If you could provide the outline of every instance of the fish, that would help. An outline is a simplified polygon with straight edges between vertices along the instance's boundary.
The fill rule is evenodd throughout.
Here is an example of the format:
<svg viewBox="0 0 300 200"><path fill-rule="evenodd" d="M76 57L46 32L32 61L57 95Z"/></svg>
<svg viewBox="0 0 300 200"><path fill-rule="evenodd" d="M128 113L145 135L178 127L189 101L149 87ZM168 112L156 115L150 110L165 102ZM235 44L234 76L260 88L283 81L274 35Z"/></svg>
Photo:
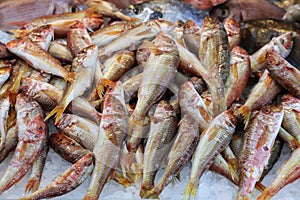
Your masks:
<svg viewBox="0 0 300 200"><path fill-rule="evenodd" d="M290 94L286 94L282 96L281 101L284 111L284 116L282 125L285 130L287 130L300 144L300 133L299 135L300 125L299 121L300 119L300 99L295 97Z"/></svg>
<svg viewBox="0 0 300 200"><path fill-rule="evenodd" d="M20 198L22 200L30 200L28 199L34 200L59 196L67 193L73 190L83 183L93 170L94 167L93 162L94 160L92 152L84 156L69 168L63 172L63 173L56 177L53 181L42 188L38 190L27 196Z"/></svg>
<svg viewBox="0 0 300 200"><path fill-rule="evenodd" d="M69 81L73 81L75 74L68 71L63 67L59 61L43 50L36 44L27 39L26 39L18 41L16 40L9 42L6 46L9 51L18 56L22 58L32 67L38 70L54 75L64 78L64 79Z"/></svg>
<svg viewBox="0 0 300 200"><path fill-rule="evenodd" d="M91 181L87 191L83 198L84 200L93 199L98 199L103 188L108 179L113 171L116 167L119 161L121 147L125 140L128 129L128 112L126 109L124 95L124 89L121 82L119 81L115 83L107 80L108 89L104 97L102 119L99 126L98 138L95 145L93 152L95 156L95 167L91 176Z"/></svg>
<svg viewBox="0 0 300 200"><path fill-rule="evenodd" d="M153 0L153 1L132 5L127 8L123 9L121 12L128 16L140 19L143 23L144 22L156 19L163 19L174 23L179 20L185 22L190 19L196 22L200 27L202 24L203 18L208 15L208 11L197 9L190 4L181 1L175 0Z"/></svg>
<svg viewBox="0 0 300 200"><path fill-rule="evenodd" d="M184 194L183 199L196 199L196 196L200 178L207 169L212 165L214 160L217 155L221 152L228 146L233 134L235 129L236 119L233 115L233 111L229 110L226 110L213 119L206 130L201 134L200 139L192 159L192 165L188 183L185 190Z"/></svg>
<svg viewBox="0 0 300 200"><path fill-rule="evenodd" d="M49 55L50 54L57 59L63 63L72 63L73 57L73 56L68 46L64 44L62 44L56 41L52 41L50 44L48 51Z"/></svg>
<svg viewBox="0 0 300 200"><path fill-rule="evenodd" d="M159 32L159 33L152 43L156 46L156 52L151 53L145 65L143 72L141 84L139 88L138 95L138 100L135 108L129 120L129 131L128 136L126 141L127 149L130 151L136 151L130 147L138 145L131 144L131 138L135 141L136 135L132 135L132 131L136 125L141 125L144 118L152 105L158 101L167 89L170 83L175 76L177 68L179 64L179 57L178 50L174 42L167 34L163 32Z"/></svg>
<svg viewBox="0 0 300 200"><path fill-rule="evenodd" d="M154 186L154 180L157 172L162 165L165 156L172 146L172 140L176 133L176 129L177 119L176 114L172 106L166 101L163 100L158 103L153 118L151 121L149 134L145 148L144 153L144 159L143 166L144 164L143 173L143 177L140 192L140 198L147 198L147 191L151 190Z"/></svg>
<svg viewBox="0 0 300 200"><path fill-rule="evenodd" d="M167 163L164 173L158 182L153 189L152 189L147 193L146 197L151 198L158 198L159 195L168 184L174 180L175 176L177 176L190 159L191 159L200 138L200 134L197 123L193 119L189 114L185 114L182 118L179 124L178 132L173 145L169 153L168 152Z"/></svg>
<svg viewBox="0 0 300 200"><path fill-rule="evenodd" d="M277 173L277 175L275 179L271 184L257 199L260 200L268 200L272 198L274 196L283 188L287 185L294 182L295 181L300 178L300 170L299 172L300 166L299 168L300 160L300 148L296 148L292 153L290 157L282 165L279 169Z"/></svg>
<svg viewBox="0 0 300 200"><path fill-rule="evenodd" d="M228 77L225 84L225 93L226 107L229 108L232 104L233 103L240 98L245 88L251 73L250 63L250 59L248 54L245 50L238 46L235 46L231 51L230 65L230 69Z"/></svg>
<svg viewBox="0 0 300 200"><path fill-rule="evenodd" d="M28 78L43 82L47 83L49 82L51 78L51 74L44 73L37 70L32 70L29 76L28 77Z"/></svg>
<svg viewBox="0 0 300 200"><path fill-rule="evenodd" d="M11 107L10 100L9 101L9 96L6 97L1 99L0 102L0 118L1 116L0 125L1 139L0 148L5 145L6 138L7 132L7 122L9 111Z"/></svg>
<svg viewBox="0 0 300 200"><path fill-rule="evenodd" d="M15 126L14 126L8 130L6 138L6 143L0 149L0 163L7 157L9 153L13 151L16 147L18 142L18 134L16 130Z"/></svg>
<svg viewBox="0 0 300 200"><path fill-rule="evenodd" d="M205 17L202 28L201 33L199 54L198 56L200 60L208 71L208 78L202 77L208 85L209 90L211 94L212 100L213 115L214 117L225 110L226 110L225 91L224 86L229 74L230 68L230 62L229 64L230 56L230 49L227 34L224 27L222 23L216 19L209 16L210 17Z"/></svg>
<svg viewBox="0 0 300 200"><path fill-rule="evenodd" d="M82 157L86 155L91 153L92 152L84 148L78 143L74 140L67 136L61 133L53 133L55 134L51 134L49 138L49 144L52 149L59 155L67 161L73 164L80 160Z"/></svg>
<svg viewBox="0 0 300 200"><path fill-rule="evenodd" d="M278 135L280 138L280 139L284 141L291 150L294 150L298 148L299 146L300 148L300 144L297 138L293 136L289 133L283 128L281 127L279 131Z"/></svg>
<svg viewBox="0 0 300 200"><path fill-rule="evenodd" d="M106 45L113 41L114 39L118 38L121 34L134 27L134 24L126 22L113 22L106 26L91 33L90 36L92 40L92 43L97 45L99 47L105 46Z"/></svg>
<svg viewBox="0 0 300 200"><path fill-rule="evenodd" d="M229 45L232 50L235 46L236 46L240 44L241 38L241 30L240 23L239 23L233 18L229 18L224 21L224 27L226 31L228 38Z"/></svg>
<svg viewBox="0 0 300 200"><path fill-rule="evenodd" d="M272 40L268 43L262 47L250 56L251 70L253 72L263 72L263 71L266 67L265 56L266 58L266 53L273 50L280 55L285 58L289 55L292 49L293 45L293 39L296 33L292 32L288 32L276 37L272 38Z"/></svg>
<svg viewBox="0 0 300 200"><path fill-rule="evenodd" d="M32 171L25 187L25 193L34 192L38 190L39 186L41 181L42 175L46 161L47 155L49 150L48 133L47 134L47 138L44 142L42 149L36 160L35 160L33 165L32 167Z"/></svg>
<svg viewBox="0 0 300 200"><path fill-rule="evenodd" d="M287 61L280 55L274 51L268 51L266 55L266 61L267 65L266 66L267 68L274 80L296 97L300 99L300 73L299 69L298 69L292 65Z"/></svg>
<svg viewBox="0 0 300 200"><path fill-rule="evenodd" d="M228 1L226 0L183 0L183 1L192 5L198 9L203 10L208 10L220 4L222 4Z"/></svg>
<svg viewBox="0 0 300 200"><path fill-rule="evenodd" d="M58 122L62 116L62 115L69 103L77 97L81 96L85 91L88 88L92 85L95 71L95 67L97 62L98 49L96 45L90 45L82 50L73 60L71 69L71 73L76 73L76 75L73 83L69 83L67 87L63 97L58 104L47 116L45 120L49 119L51 116L55 115L55 123L59 123Z"/></svg>
<svg viewBox="0 0 300 200"><path fill-rule="evenodd" d="M241 23L241 34L242 32L241 46L248 51L249 54L252 54L263 46L270 42L272 39L288 32L294 32L295 34L293 46L289 55L287 59L294 64L300 64L300 54L298 50L300 46L300 26L298 23L294 23L281 20L267 19L265 20L253 20Z"/></svg>
<svg viewBox="0 0 300 200"><path fill-rule="evenodd" d="M245 125L246 127L250 119L251 112L256 109L258 109L266 105L267 105L280 93L281 89L280 85L274 80L273 79L268 71L266 69L260 78L259 81L252 89L245 103L239 108L234 112L237 117L243 116L244 118Z"/></svg>
<svg viewBox="0 0 300 200"><path fill-rule="evenodd" d="M187 20L183 25L183 36L184 42L187 47L190 51L196 55L198 55L199 50L200 46L200 43L199 43L201 35L201 29L200 27L195 21L191 20Z"/></svg>
<svg viewBox="0 0 300 200"><path fill-rule="evenodd" d="M62 118L61 119L56 125L60 132L71 138L77 142L85 148L91 151L93 151L94 147L96 144L98 136L99 125L96 123L87 119L82 118L76 115L68 114L63 114Z"/></svg>
<svg viewBox="0 0 300 200"><path fill-rule="evenodd" d="M248 126L245 132L245 137L242 149L239 158L239 165L240 177L239 188L236 197L237 200L242 199L249 199L251 193L254 188L255 183L259 180L262 174L263 170L267 165L269 159L271 155L271 151L280 128L284 114L282 105L276 105L274 106L266 106L260 109L250 121Z"/></svg>
<svg viewBox="0 0 300 200"><path fill-rule="evenodd" d="M74 57L76 57L78 53L88 46L92 45L92 40L85 26L82 22L78 21L78 22L71 26L70 29L67 34L67 42L68 46L70 49L73 56Z"/></svg>
<svg viewBox="0 0 300 200"><path fill-rule="evenodd" d="M42 145L46 139L46 132L47 126L44 121L43 112L41 108L38 103L29 98L22 94L18 94L16 102L17 121L16 127L18 131L18 143L15 151L13 156L6 169L0 181L0 194L1 194L12 186L21 179L22 179L31 166L38 156L42 149Z"/></svg>
<svg viewBox="0 0 300 200"><path fill-rule="evenodd" d="M273 4L266 0L260 1L262 0L253 0L249 1L245 0L228 0L227 2L218 6L217 6L210 11L210 15L217 18L222 21L228 18L234 18L237 22L250 20L261 19L282 19L285 13L285 10Z"/></svg>
<svg viewBox="0 0 300 200"><path fill-rule="evenodd" d="M76 12L87 8L84 1L80 0L44 0L40 1L28 0L23 1L13 0L14 1L9 0L5 0L0 2L0 8L1 12L0 19L0 26L1 30L8 30L15 29L19 28L26 23L36 18L48 15L55 14L59 14L69 12Z"/></svg>
<svg viewBox="0 0 300 200"><path fill-rule="evenodd" d="M299 3L294 5L289 6L286 10L286 12L282 19L285 20L289 21L293 21L300 22L300 14L299 16L300 9L300 5Z"/></svg>
<svg viewBox="0 0 300 200"><path fill-rule="evenodd" d="M188 81L181 85L178 96L180 108L182 113L190 115L190 116L195 122L198 126L198 128L200 132L204 130L208 127L208 125L211 120L212 119L211 114L200 95L197 92L193 84L189 81Z"/></svg>

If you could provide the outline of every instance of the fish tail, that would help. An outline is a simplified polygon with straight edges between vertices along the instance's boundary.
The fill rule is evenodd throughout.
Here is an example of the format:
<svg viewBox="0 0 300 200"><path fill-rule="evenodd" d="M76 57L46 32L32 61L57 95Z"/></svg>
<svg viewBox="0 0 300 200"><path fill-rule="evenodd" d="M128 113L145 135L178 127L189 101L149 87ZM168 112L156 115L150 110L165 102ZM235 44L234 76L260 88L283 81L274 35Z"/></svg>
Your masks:
<svg viewBox="0 0 300 200"><path fill-rule="evenodd" d="M86 194L83 198L82 200L98 200L98 197L96 196L94 196L90 194Z"/></svg>
<svg viewBox="0 0 300 200"><path fill-rule="evenodd" d="M45 121L46 121L51 117L54 115L55 115L55 124L59 124L58 123L62 117L63 114L66 108L67 107L63 105L59 105L57 106L46 116Z"/></svg>
<svg viewBox="0 0 300 200"><path fill-rule="evenodd" d="M149 186L151 185L144 186L146 185L142 184L141 186L140 193L140 197L143 199L148 198L147 195L148 194L150 190L154 188L154 185Z"/></svg>
<svg viewBox="0 0 300 200"><path fill-rule="evenodd" d="M258 200L267 200L271 199L273 195L271 193L267 188L257 199Z"/></svg>
<svg viewBox="0 0 300 200"><path fill-rule="evenodd" d="M197 191L198 187L198 185L193 183L189 181L184 193L183 199L186 200L195 200L196 198Z"/></svg>
<svg viewBox="0 0 300 200"><path fill-rule="evenodd" d="M115 174L113 178L115 181L126 187L127 187L133 184L133 181L128 178L124 177L122 174L118 173L115 172Z"/></svg>
<svg viewBox="0 0 300 200"><path fill-rule="evenodd" d="M108 79L102 78L101 81L102 81L102 85L105 87L114 86L116 83L115 82Z"/></svg>
<svg viewBox="0 0 300 200"><path fill-rule="evenodd" d="M240 117L242 116L244 119L245 126L246 128L248 124L250 119L251 111L250 107L248 106L242 106L242 107L235 111L234 114L235 116Z"/></svg>
<svg viewBox="0 0 300 200"><path fill-rule="evenodd" d="M29 193L30 191L33 192L37 191L40 184L40 180L35 178L30 178L27 183L27 184L25 188L25 193Z"/></svg>
<svg viewBox="0 0 300 200"><path fill-rule="evenodd" d="M261 192L263 192L267 189L266 188L261 182L256 182L255 187L255 188Z"/></svg>
<svg viewBox="0 0 300 200"><path fill-rule="evenodd" d="M71 83L73 83L75 80L77 76L78 75L74 72L69 72L67 75L66 80Z"/></svg>

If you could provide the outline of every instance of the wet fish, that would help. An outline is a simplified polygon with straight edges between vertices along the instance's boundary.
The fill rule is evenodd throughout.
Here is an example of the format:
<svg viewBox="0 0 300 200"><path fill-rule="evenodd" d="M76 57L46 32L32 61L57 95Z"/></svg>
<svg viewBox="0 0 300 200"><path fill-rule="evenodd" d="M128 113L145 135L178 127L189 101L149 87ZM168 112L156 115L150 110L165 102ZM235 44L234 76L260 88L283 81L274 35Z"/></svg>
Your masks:
<svg viewBox="0 0 300 200"><path fill-rule="evenodd" d="M84 148L78 143L74 140L63 134L59 133L53 133L55 134L51 134L49 138L50 147L59 155L67 161L71 163L75 163L79 160L84 156L92 152Z"/></svg>
<svg viewBox="0 0 300 200"><path fill-rule="evenodd" d="M175 176L179 175L183 168L191 158L197 146L200 136L198 126L197 124L189 114L185 114L179 123L179 126L177 135L173 145L169 153L168 153L166 170L160 180L151 191L149 191L146 197L151 198L158 198L159 195L168 184L174 180Z"/></svg>
<svg viewBox="0 0 300 200"><path fill-rule="evenodd" d="M58 124L56 124L57 128L64 134L69 137L73 139L85 148L91 151L93 150L98 138L98 128L99 130L98 124L89 120L76 116L78 115L67 114L63 114L62 118L61 119Z"/></svg>
<svg viewBox="0 0 300 200"><path fill-rule="evenodd" d="M172 146L172 140L176 133L176 129L177 119L176 114L174 110L170 104L166 101L162 100L158 104L155 110L154 116L151 121L149 134L145 148L143 166L144 164L143 173L143 177L140 192L141 199L147 197L147 191L151 190L154 186L154 182L155 176L157 172L162 165L165 156Z"/></svg>
<svg viewBox="0 0 300 200"><path fill-rule="evenodd" d="M233 103L240 98L246 86L248 80L250 76L251 69L250 68L250 60L247 51L246 51L238 46L234 46L231 52L230 67L229 75L225 84L225 93L226 105L228 109L232 104Z"/></svg>
<svg viewBox="0 0 300 200"><path fill-rule="evenodd" d="M153 0L153 1L141 3L141 4L132 5L122 11L126 15L137 18L144 22L156 19L163 19L174 23L179 20L185 22L190 19L194 21L201 26L204 17L208 15L207 11L197 9L191 5L187 3L181 1L173 0Z"/></svg>
<svg viewBox="0 0 300 200"><path fill-rule="evenodd" d="M47 126L44 121L43 116L43 112L41 108L38 103L29 98L22 94L17 96L16 106L17 114L17 125L16 125L18 132L18 143L14 155L12 159L8 165L0 181L0 192L1 194L12 186L22 178L30 168L34 161L38 156L42 149L42 145L46 139L46 132Z"/></svg>
<svg viewBox="0 0 300 200"><path fill-rule="evenodd" d="M228 39L229 44L231 49L235 46L239 45L241 40L241 30L240 23L239 23L233 18L227 18L224 23L224 27L227 33Z"/></svg>
<svg viewBox="0 0 300 200"><path fill-rule="evenodd" d="M60 101L58 105L47 115L46 120L50 118L51 116L55 115L55 123L59 123L58 122L62 116L62 115L69 103L77 97L81 96L85 91L86 89L90 87L93 82L93 81L97 59L98 49L96 45L91 45L81 50L73 60L72 64L71 73L76 73L76 75L73 83L69 83L63 97Z"/></svg>
<svg viewBox="0 0 300 200"><path fill-rule="evenodd" d="M259 180L262 174L263 170L267 165L271 154L271 151L278 133L283 117L283 108L280 104L276 106L266 106L261 109L250 121L249 125L245 132L245 137L239 160L240 177L239 188L236 198L237 200L242 199L248 199L251 193L254 188L255 183Z"/></svg>
<svg viewBox="0 0 300 200"><path fill-rule="evenodd" d="M299 172L300 166L300 148L297 148L297 149L293 151L290 158L284 162L278 171L275 179L272 183L257 199L260 200L269 200L283 188L287 185L294 182L295 181L300 178L300 170Z"/></svg>
<svg viewBox="0 0 300 200"><path fill-rule="evenodd" d="M25 188L25 193L34 192L38 190L41 180L43 171L46 161L47 155L49 150L48 133L47 134L47 139L48 140L44 141L43 147L40 153L37 158L34 162L32 167L32 171Z"/></svg>
<svg viewBox="0 0 300 200"><path fill-rule="evenodd" d="M222 4L212 9L210 13L212 16L217 18L222 21L230 17L234 18L237 22L243 21L259 19L282 19L283 15L285 14L285 10L281 8L280 8L266 0L253 0L249 1L245 0L229 0L224 4Z"/></svg>
<svg viewBox="0 0 300 200"><path fill-rule="evenodd" d="M138 92L138 100L135 108L129 120L129 131L127 141L127 147L129 151L135 150L130 147L133 146L130 142L131 138L136 141L137 140L133 139L138 137L136 135L132 135L132 131L136 125L141 125L144 118L152 105L160 99L167 89L167 88L174 77L179 63L179 57L177 48L174 41L170 37L165 34L167 33L160 32L157 36L153 43L156 47L155 52L152 52L145 65L142 78L141 85Z"/></svg>
<svg viewBox="0 0 300 200"><path fill-rule="evenodd" d="M199 57L204 66L208 71L208 78L202 77L208 85L209 90L211 94L213 111L212 115L215 116L222 112L226 110L225 91L224 86L229 74L230 66L229 59L230 61L230 49L226 32L222 23L220 23L217 19L210 17L205 17L202 28L200 42Z"/></svg>
<svg viewBox="0 0 300 200"><path fill-rule="evenodd" d="M70 50L68 46L64 44L62 44L56 41L52 41L50 44L48 52L50 54L54 57L60 61L64 63L71 63L73 59L73 57Z"/></svg>
<svg viewBox="0 0 300 200"><path fill-rule="evenodd" d="M84 1L80 0L44 0L40 1L28 0L23 1L13 0L5 0L0 3L1 16L0 14L0 28L3 30L7 30L19 28L24 24L36 18L48 15L55 14L59 14L67 12L76 12L87 8Z"/></svg>
<svg viewBox="0 0 300 200"><path fill-rule="evenodd" d="M28 199L33 200L59 196L67 193L73 190L83 183L93 170L94 167L93 162L93 155L94 154L90 153L83 157L74 164L60 175L55 178L51 183L29 195L22 198L20 199L24 200Z"/></svg>
<svg viewBox="0 0 300 200"><path fill-rule="evenodd" d="M253 72L262 72L265 68L266 63L265 60L266 53L273 50L280 55L285 58L289 55L292 49L293 45L293 38L295 37L295 33L293 32L288 32L276 37L275 37L268 43L262 47L250 56L251 70Z"/></svg>
<svg viewBox="0 0 300 200"><path fill-rule="evenodd" d="M200 46L200 43L199 43L201 35L201 30L200 26L194 21L192 20L188 20L184 23L183 28L183 35L184 41L187 47L190 51L196 55L198 55L199 50Z"/></svg>
<svg viewBox="0 0 300 200"><path fill-rule="evenodd" d="M5 145L0 148L0 163L7 157L9 153L13 151L17 145L18 141L18 134L15 128L15 126L14 126L8 130L6 138L6 142Z"/></svg>
<svg viewBox="0 0 300 200"><path fill-rule="evenodd" d="M6 46L10 52L11 51L14 54L24 59L29 65L38 70L54 75L64 78L64 79L69 81L73 81L75 75L64 68L59 61L43 50L36 44L30 41L31 40L23 39L25 40L15 41L9 42Z"/></svg>
<svg viewBox="0 0 300 200"><path fill-rule="evenodd" d="M300 98L300 73L299 69L298 69L292 65L281 56L277 53L274 51L269 51L266 55L266 61L267 65L266 66L267 68L274 80L286 89L297 98Z"/></svg>
<svg viewBox="0 0 300 200"><path fill-rule="evenodd" d="M93 152L95 156L95 167L91 177L91 181L88 190L83 198L83 199L87 200L94 199L98 199L103 188L109 177L117 165L118 164L121 147L124 142L128 128L128 113L126 109L124 97L124 89L120 81L113 83L108 83L110 84L104 98L102 119L99 127L98 138L95 146Z"/></svg>
<svg viewBox="0 0 300 200"><path fill-rule="evenodd" d="M273 79L268 71L269 70L265 70L263 74L260 78L258 83L254 86L249 95L246 102L239 109L235 111L235 115L238 116L242 116L244 117L244 121L247 127L248 121L249 123L251 113L253 110L261 108L263 106L267 105L278 95L281 90L280 84L279 86L277 82L276 83Z"/></svg>
<svg viewBox="0 0 300 200"><path fill-rule="evenodd" d="M54 30L52 26L53 25L42 25L44 26L40 26L32 30L25 36L22 36L27 38L36 44L42 49L46 51L48 51L49 45L50 47L50 42L53 40L54 36Z"/></svg>
<svg viewBox="0 0 300 200"><path fill-rule="evenodd" d="M201 134L200 140L195 151L192 161L192 166L189 180L184 195L183 199L196 199L196 196L200 178L207 169L212 165L215 158L218 154L224 150L226 146L228 146L233 134L235 128L236 120L231 109L223 112L213 119L206 130Z"/></svg>
<svg viewBox="0 0 300 200"><path fill-rule="evenodd" d="M298 143L300 143L300 136L299 132L300 128L300 99L293 96L289 94L283 95L281 100L284 110L284 116L282 125L284 129L288 131L291 135L297 139Z"/></svg>
<svg viewBox="0 0 300 200"><path fill-rule="evenodd" d="M279 131L278 135L280 138L280 139L284 141L291 150L294 150L298 148L299 146L300 148L300 144L297 138L296 138L289 133L283 128L281 127Z"/></svg>

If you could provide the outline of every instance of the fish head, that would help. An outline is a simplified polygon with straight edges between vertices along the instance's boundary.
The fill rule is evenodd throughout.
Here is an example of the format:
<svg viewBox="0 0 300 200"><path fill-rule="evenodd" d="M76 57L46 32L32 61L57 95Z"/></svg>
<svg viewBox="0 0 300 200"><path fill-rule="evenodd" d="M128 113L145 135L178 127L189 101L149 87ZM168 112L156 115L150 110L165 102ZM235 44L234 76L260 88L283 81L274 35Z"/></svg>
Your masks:
<svg viewBox="0 0 300 200"><path fill-rule="evenodd" d="M274 105L270 106L265 106L259 111L263 114L265 121L264 119L264 123L268 124L269 123L275 123L279 119L283 117L283 106L281 105Z"/></svg>
<svg viewBox="0 0 300 200"><path fill-rule="evenodd" d="M210 15L215 18L220 19L218 20L223 21L228 18L232 18L238 21L240 21L240 11L233 9L230 8L238 6L236 5L231 5L230 1L228 1L228 3L217 6L213 9L211 10Z"/></svg>
<svg viewBox="0 0 300 200"><path fill-rule="evenodd" d="M36 142L44 140L46 140L47 126L42 115L38 114L33 118L29 122L26 129L26 134L24 135L24 139L26 139L34 142L34 141Z"/></svg>
<svg viewBox="0 0 300 200"><path fill-rule="evenodd" d="M122 11L125 15L139 19L144 22L156 19L160 19L163 18L163 14L162 10L158 5L154 5L154 4L150 2L148 3L144 3L133 5L131 5L127 8Z"/></svg>
<svg viewBox="0 0 300 200"><path fill-rule="evenodd" d="M54 14L60 14L68 12L72 12L73 13L83 10L87 9L87 4L86 6L85 1L81 0L56 0L55 3Z"/></svg>

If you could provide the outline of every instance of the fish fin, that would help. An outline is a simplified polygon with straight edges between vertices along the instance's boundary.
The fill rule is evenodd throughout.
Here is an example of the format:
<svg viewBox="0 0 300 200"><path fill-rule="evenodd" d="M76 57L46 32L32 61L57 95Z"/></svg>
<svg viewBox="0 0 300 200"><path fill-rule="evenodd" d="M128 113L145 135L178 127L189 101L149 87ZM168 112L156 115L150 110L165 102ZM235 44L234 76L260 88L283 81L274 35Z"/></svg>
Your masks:
<svg viewBox="0 0 300 200"><path fill-rule="evenodd" d="M198 185L193 183L189 181L184 193L183 199L186 200L195 200L196 198L197 193Z"/></svg>
<svg viewBox="0 0 300 200"><path fill-rule="evenodd" d="M255 188L261 192L263 192L267 189L266 188L261 182L256 182L255 187Z"/></svg>
<svg viewBox="0 0 300 200"><path fill-rule="evenodd" d="M244 119L245 126L244 130L247 127L250 120L251 112L251 110L249 106L243 106L241 107L237 110L234 112L234 115L237 117L241 117L241 115Z"/></svg>
<svg viewBox="0 0 300 200"><path fill-rule="evenodd" d="M112 177L112 179L124 186L127 187L133 184L133 181L129 179L124 177L120 172L115 171Z"/></svg>
<svg viewBox="0 0 300 200"><path fill-rule="evenodd" d="M77 74L74 72L69 72L66 79L68 81L71 83L73 83L77 77Z"/></svg>
<svg viewBox="0 0 300 200"><path fill-rule="evenodd" d="M260 196L258 196L257 200L267 200L271 199L273 195L271 193L267 188Z"/></svg>
<svg viewBox="0 0 300 200"><path fill-rule="evenodd" d="M40 184L40 180L34 178L30 178L27 183L26 187L25 188L25 193L34 192L38 190Z"/></svg>
<svg viewBox="0 0 300 200"><path fill-rule="evenodd" d="M171 181L170 181L173 187L174 187L174 186L177 182L181 182L181 180L180 173L176 174L178 175L172 177Z"/></svg>
<svg viewBox="0 0 300 200"><path fill-rule="evenodd" d="M54 115L55 115L55 124L59 124L58 123L60 120L66 108L66 106L64 105L58 105L46 116L45 121L46 121L51 117Z"/></svg>
<svg viewBox="0 0 300 200"><path fill-rule="evenodd" d="M26 143L27 142L23 142L21 147L20 150L19 158L17 159L22 159L22 157L23 157L25 153L27 148Z"/></svg>
<svg viewBox="0 0 300 200"><path fill-rule="evenodd" d="M102 81L102 85L105 87L115 86L113 85L117 84L115 82L108 79L102 78L101 81Z"/></svg>
<svg viewBox="0 0 300 200"><path fill-rule="evenodd" d="M105 88L103 84L99 84L99 86L98 84L96 89L98 96L101 98L99 99L103 99L104 93L104 88Z"/></svg>
<svg viewBox="0 0 300 200"><path fill-rule="evenodd" d="M137 183L142 179L143 171L143 164L139 163L133 163L132 166L133 170L135 174L135 178L134 182Z"/></svg>

